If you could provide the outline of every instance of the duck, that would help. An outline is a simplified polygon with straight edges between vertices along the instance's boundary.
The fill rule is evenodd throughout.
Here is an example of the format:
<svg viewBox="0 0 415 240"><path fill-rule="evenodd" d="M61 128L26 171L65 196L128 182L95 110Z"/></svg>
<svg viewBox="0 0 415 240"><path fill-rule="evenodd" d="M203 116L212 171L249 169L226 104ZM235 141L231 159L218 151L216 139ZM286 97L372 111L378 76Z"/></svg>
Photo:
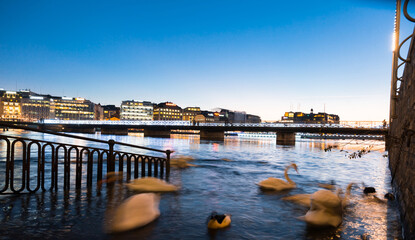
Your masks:
<svg viewBox="0 0 415 240"><path fill-rule="evenodd" d="M310 199L310 208L306 214L298 219L305 221L305 222L311 226L320 227L338 227L342 223L343 215L343 210L347 204L349 196L350 196L351 188L354 183L350 183L347 187L346 193L343 199L340 195L341 190L338 188L337 193L324 189L311 194Z"/></svg>
<svg viewBox="0 0 415 240"><path fill-rule="evenodd" d="M224 228L228 227L231 223L231 215L229 214L218 214L216 211L212 212L208 219L208 225L207 225L209 229L217 229Z"/></svg>
<svg viewBox="0 0 415 240"><path fill-rule="evenodd" d="M292 167L298 174L297 164L293 163L286 167L286 168L284 172L285 177L287 181L282 180L277 178L271 177L258 183L259 187L263 189L281 191L296 188L296 183L291 180L288 176L288 169Z"/></svg>
<svg viewBox="0 0 415 240"><path fill-rule="evenodd" d="M373 187L365 187L363 191L365 193L363 194L376 193L376 189Z"/></svg>
<svg viewBox="0 0 415 240"><path fill-rule="evenodd" d="M365 201L368 202L378 203L387 204L389 200L394 200L394 195L390 193L386 193L384 196L384 199L380 199L376 194L376 189L373 187L365 187L363 183L364 190L363 190Z"/></svg>
<svg viewBox="0 0 415 240"><path fill-rule="evenodd" d="M126 184L129 190L135 191L146 192L170 192L177 191L178 187L172 184L170 184L163 180L157 178L151 177L144 177L146 178L142 178L136 179L131 182Z"/></svg>
<svg viewBox="0 0 415 240"><path fill-rule="evenodd" d="M122 232L145 226L146 225L152 222L160 216L159 204L160 198L159 194L151 193L143 193L141 194L137 194L130 197L125 200L120 204L115 211L114 216L111 222L107 228L107 232L111 233L115 233Z"/></svg>

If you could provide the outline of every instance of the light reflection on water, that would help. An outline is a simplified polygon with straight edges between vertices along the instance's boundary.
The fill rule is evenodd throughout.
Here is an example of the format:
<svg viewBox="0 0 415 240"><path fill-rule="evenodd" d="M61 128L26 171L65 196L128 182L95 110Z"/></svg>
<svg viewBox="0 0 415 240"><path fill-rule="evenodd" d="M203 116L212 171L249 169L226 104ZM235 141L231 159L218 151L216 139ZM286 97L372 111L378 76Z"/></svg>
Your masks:
<svg viewBox="0 0 415 240"><path fill-rule="evenodd" d="M111 221L111 214L116 206L133 193L128 191L124 186L116 185L108 190L105 186L99 193L95 188L90 192L86 188L76 192L73 187L66 195L61 189L57 193L41 192L34 194L8 195L0 195L0 231L5 238L35 238L142 239L343 239L361 239L362 234L374 239L389 239L400 238L400 228L395 203L375 203L372 198L363 196L361 183L375 187L378 195L382 200L384 194L391 191L387 159L382 151L372 152L356 159L348 159L346 151L352 152L363 147L362 142L323 140L312 140L298 139L295 146L276 146L275 139L239 139L235 137L227 137L224 142L204 141L193 135L172 135L172 138L145 138L140 134L132 134L128 136L115 136L95 134L78 134L85 136L103 139L109 139L154 148L175 150L173 157L179 155L190 156L195 159L192 163L198 166L185 169L171 169L170 182L181 187L180 192L163 194L160 203L161 216L154 222L145 227L117 235L108 235L103 231L104 223ZM337 229L328 229L318 230L307 228L306 224L295 218L306 213L306 208L281 200L284 196L302 193L312 193L320 189L317 183L328 183L333 180L344 189L348 183L355 182L361 186L353 188L351 202L346 211L343 224ZM264 192L259 190L256 183L271 176L282 178L285 166L294 161L298 165L300 174L290 171L290 177L298 184L296 189L282 193ZM232 214L232 223L230 228L219 231L209 232L206 227L206 219L212 210ZM16 135L53 141L62 141L61 137L21 131L10 131L3 134ZM89 144L82 140L65 139L64 142L82 145ZM0 169L4 169L4 148L1 144ZM372 141L364 144L380 146L382 142ZM336 146L328 152L324 151L328 146ZM126 146L119 150L134 151ZM4 180L4 171L0 177Z"/></svg>

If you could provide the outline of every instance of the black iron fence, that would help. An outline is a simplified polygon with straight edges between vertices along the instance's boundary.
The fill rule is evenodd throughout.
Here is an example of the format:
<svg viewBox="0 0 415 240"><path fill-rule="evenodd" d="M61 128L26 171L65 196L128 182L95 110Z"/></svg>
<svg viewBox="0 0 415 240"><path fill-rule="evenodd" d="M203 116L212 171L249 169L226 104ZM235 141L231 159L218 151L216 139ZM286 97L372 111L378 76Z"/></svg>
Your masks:
<svg viewBox="0 0 415 240"><path fill-rule="evenodd" d="M170 171L170 157L171 151L167 150L166 151L155 149L109 140L108 141L61 133L40 130L23 126L17 127L9 124L5 125L0 124L0 127L10 127L55 135L87 141L89 143L100 143L105 144L109 148L101 148L64 143L33 139L2 134L0 136L0 146L5 160L0 168L0 193L12 193L31 192L51 190L57 191L60 186L65 190L70 190L71 184L80 189L85 184L88 188L93 186L94 182L98 187L102 183L105 177L109 172L117 175L119 179L127 181L133 178L148 176L159 177L168 179ZM166 157L162 157L152 156L129 152L114 150L115 146L121 146L152 151L165 154Z"/></svg>

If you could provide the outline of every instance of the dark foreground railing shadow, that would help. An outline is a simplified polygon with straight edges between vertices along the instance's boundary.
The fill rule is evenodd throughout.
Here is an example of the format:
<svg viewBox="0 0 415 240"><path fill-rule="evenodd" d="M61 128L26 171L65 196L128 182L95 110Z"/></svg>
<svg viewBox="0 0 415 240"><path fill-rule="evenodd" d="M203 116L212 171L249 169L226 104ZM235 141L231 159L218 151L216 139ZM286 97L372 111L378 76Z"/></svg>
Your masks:
<svg viewBox="0 0 415 240"><path fill-rule="evenodd" d="M77 189L90 188L94 185L100 186L109 173L118 175L122 180L127 181L133 178L151 176L169 179L170 169L170 157L171 151L154 149L110 140L106 141L79 136L35 129L27 127L15 127L20 129L29 130L74 139L86 141L87 145L105 144L107 148L101 148L93 146L87 146L33 139L2 134L0 138L0 161L4 164L0 165L0 194L11 193L32 193L40 190L44 191L51 190L55 191L59 189L68 190L73 187ZM144 155L137 153L114 150L119 146L165 154L165 157Z"/></svg>

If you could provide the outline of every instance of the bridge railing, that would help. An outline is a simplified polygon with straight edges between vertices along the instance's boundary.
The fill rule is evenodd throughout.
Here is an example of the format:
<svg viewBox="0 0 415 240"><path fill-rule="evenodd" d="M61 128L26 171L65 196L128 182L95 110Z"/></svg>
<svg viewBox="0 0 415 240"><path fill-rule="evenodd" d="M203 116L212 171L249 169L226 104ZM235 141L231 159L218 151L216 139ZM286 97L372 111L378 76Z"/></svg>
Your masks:
<svg viewBox="0 0 415 240"><path fill-rule="evenodd" d="M192 125L191 121L171 121L165 120L155 121L151 121L129 120L112 121L100 120L60 120L50 119L46 119L44 120L39 120L38 123L45 124L59 124L92 125L166 125L181 126Z"/></svg>
<svg viewBox="0 0 415 240"><path fill-rule="evenodd" d="M16 127L16 128L66 137L78 140L85 140L91 146L87 146L27 138L19 136L0 134L0 193L10 193L33 192L40 190L52 190L56 191L61 187L65 190L69 190L72 183L78 189L85 185L90 188L94 183L99 186L106 181L105 176L111 173L114 179L125 181L135 178L147 176L163 177L168 178L170 171L170 150L165 151L109 140L108 141L67 134L39 130L26 127ZM117 145L156 152L166 157L152 156L136 153L116 150ZM9 124L0 124L0 127L14 127ZM97 143L102 143L105 147L96 147Z"/></svg>
<svg viewBox="0 0 415 240"><path fill-rule="evenodd" d="M49 119L37 122L39 123L48 125L49 124L62 124L85 125L120 125L127 126L125 125L138 126L194 126L192 125L201 126L206 126L219 127L224 126L247 127L285 127L290 128L301 127L324 128L330 127L331 128L383 128L383 125L381 121L342 121L340 124L336 123L292 123L288 122L284 123L283 122L273 123L236 123L214 122L203 122L181 121L171 121L165 120L161 121L150 121L128 120L114 121L92 120L53 120Z"/></svg>

